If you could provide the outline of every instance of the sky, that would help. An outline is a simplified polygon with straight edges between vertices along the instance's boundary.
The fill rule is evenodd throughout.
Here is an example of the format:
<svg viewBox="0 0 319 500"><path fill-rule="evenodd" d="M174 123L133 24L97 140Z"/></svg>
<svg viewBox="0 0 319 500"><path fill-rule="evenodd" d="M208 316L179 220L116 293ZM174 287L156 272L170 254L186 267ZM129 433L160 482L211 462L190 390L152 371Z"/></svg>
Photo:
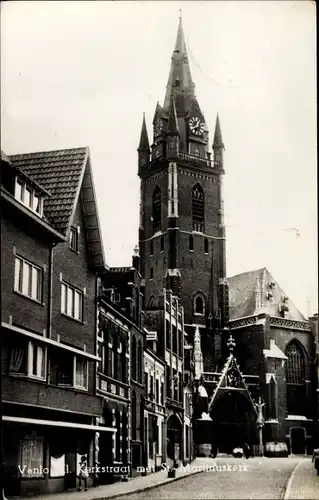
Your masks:
<svg viewBox="0 0 319 500"><path fill-rule="evenodd" d="M308 315L318 312L317 178L316 109L316 12L314 1L141 1L1 2L1 147L8 154L89 146L106 258L109 266L130 266L134 247L138 240L139 194L140 183L137 174L137 150L144 111L150 138L152 134L152 122L157 100L163 103L181 8L191 70L198 100L209 128L212 143L216 114L219 113L225 149L225 167L224 192L228 276L265 266L303 314Z"/></svg>

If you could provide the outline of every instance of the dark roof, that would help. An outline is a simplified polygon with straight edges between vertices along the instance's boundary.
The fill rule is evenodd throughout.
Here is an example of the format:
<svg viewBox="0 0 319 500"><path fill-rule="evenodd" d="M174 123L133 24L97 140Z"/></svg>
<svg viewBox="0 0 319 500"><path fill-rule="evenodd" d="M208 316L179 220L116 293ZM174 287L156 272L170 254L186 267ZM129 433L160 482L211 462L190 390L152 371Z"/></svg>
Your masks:
<svg viewBox="0 0 319 500"><path fill-rule="evenodd" d="M70 229L78 201L81 201L91 266L99 270L107 269L105 260L93 179L89 151L88 147L13 155L9 158L12 164L40 184L50 193L50 197L44 199L44 214L54 229L60 232L63 236L67 236Z"/></svg>
<svg viewBox="0 0 319 500"><path fill-rule="evenodd" d="M11 163L20 169L47 190L52 195L44 201L44 213L54 228L65 235L67 231L78 195L85 167L89 153L88 148L71 149L45 152L41 152L13 155L9 157Z"/></svg>
<svg viewBox="0 0 319 500"><path fill-rule="evenodd" d="M4 152L5 151L1 150L1 160L6 162L9 163L10 163L10 161L8 157Z"/></svg>
<svg viewBox="0 0 319 500"><path fill-rule="evenodd" d="M283 299L286 295L282 288L278 284L266 268L260 269L242 273L226 279L229 287L229 314L230 320L251 316L258 313L266 313L272 316L279 317L280 313L279 308L283 303ZM288 297L286 303L288 307L286 318L301 321L307 321L301 313ZM258 280L260 288L261 307L256 307L257 303L256 298L256 287ZM267 294L272 293L271 297Z"/></svg>

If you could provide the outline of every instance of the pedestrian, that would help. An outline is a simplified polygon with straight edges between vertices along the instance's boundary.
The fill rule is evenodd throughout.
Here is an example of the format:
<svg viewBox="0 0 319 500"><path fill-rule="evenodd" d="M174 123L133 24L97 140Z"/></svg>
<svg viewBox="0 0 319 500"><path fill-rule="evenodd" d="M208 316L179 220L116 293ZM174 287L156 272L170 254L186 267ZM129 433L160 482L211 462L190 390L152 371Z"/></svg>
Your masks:
<svg viewBox="0 0 319 500"><path fill-rule="evenodd" d="M243 449L245 457L247 458L245 459L249 459L251 455L251 453L250 446L246 443L244 443Z"/></svg>
<svg viewBox="0 0 319 500"><path fill-rule="evenodd" d="M82 479L83 479L85 490L86 492L87 490L87 479L89 475L88 472L88 467L86 455L85 455L81 457L80 462L79 480L79 484L78 491L81 491L82 489Z"/></svg>

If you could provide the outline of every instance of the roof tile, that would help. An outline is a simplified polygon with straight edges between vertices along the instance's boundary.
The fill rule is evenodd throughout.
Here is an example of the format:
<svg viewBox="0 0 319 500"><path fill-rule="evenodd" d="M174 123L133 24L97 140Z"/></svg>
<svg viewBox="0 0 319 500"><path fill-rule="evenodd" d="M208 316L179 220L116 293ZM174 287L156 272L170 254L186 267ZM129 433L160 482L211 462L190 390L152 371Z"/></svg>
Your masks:
<svg viewBox="0 0 319 500"><path fill-rule="evenodd" d="M44 204L44 213L54 228L59 229L64 235L68 227L80 181L88 154L88 148L76 148L72 149L12 155L9 158L11 163L20 169L41 185L51 194L50 198L45 199Z"/></svg>

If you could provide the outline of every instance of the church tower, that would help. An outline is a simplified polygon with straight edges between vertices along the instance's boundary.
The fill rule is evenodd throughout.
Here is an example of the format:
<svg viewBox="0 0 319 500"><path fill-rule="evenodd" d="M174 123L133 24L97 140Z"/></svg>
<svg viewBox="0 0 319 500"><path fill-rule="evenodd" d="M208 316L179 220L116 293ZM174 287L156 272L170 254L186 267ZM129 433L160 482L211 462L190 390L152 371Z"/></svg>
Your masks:
<svg viewBox="0 0 319 500"><path fill-rule="evenodd" d="M191 74L181 19L180 17L176 42L172 57L170 70L163 107L157 103L153 121L153 138L150 146L144 117L138 151L138 174L141 180L139 241L141 272L145 280L145 310L156 307L164 286L180 297L181 304L184 308L185 324L191 341L196 329L195 325L199 325L204 362L204 371L213 370L221 355L221 331L227 315L225 305L227 301L225 253L225 232L223 216L222 183L224 172L223 158L224 146L219 118L217 114L211 157L208 126L195 94L195 87Z"/></svg>

